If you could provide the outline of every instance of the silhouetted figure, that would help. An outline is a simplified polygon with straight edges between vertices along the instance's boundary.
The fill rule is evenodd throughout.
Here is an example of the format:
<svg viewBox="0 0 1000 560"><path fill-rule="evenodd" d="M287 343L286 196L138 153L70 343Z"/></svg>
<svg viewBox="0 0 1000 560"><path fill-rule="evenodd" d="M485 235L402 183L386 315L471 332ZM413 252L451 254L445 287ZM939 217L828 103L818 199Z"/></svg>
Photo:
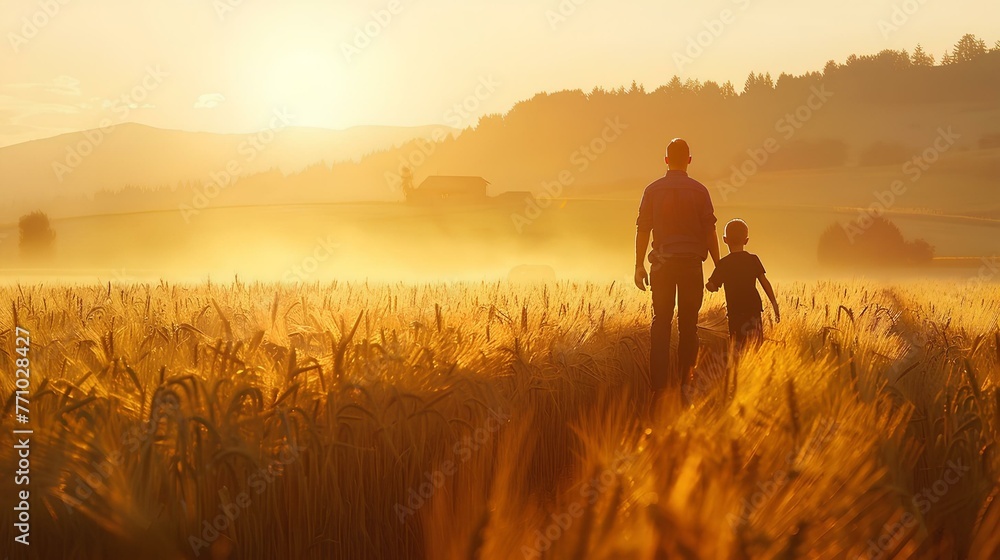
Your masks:
<svg viewBox="0 0 1000 560"><path fill-rule="evenodd" d="M635 285L645 292L647 283L652 291L653 315L651 330L650 377L655 398L668 386L676 389L678 377L682 389L691 379L698 352L697 322L704 295L702 264L710 254L714 262L719 263L719 245L715 227L717 221L709 192L704 185L688 176L687 169L692 159L688 144L683 139L674 139L668 146L665 161L668 167L666 175L651 184L645 189L639 208L635 249ZM679 337L678 344L679 376L670 375L670 348L671 326L675 304L677 308ZM652 251L649 255L651 268L648 276L645 267L646 251L650 241L652 232Z"/></svg>
<svg viewBox="0 0 1000 560"><path fill-rule="evenodd" d="M748 344L760 344L763 340L762 316L763 308L762 301L756 287L758 280L772 304L776 322L780 322L780 310L775 298L773 288L766 276L765 270L758 256L747 252L743 249L749 240L748 226L742 219L731 220L726 226L724 240L731 253L719 261L705 288L714 293L724 286L731 344L735 351L739 352Z"/></svg>

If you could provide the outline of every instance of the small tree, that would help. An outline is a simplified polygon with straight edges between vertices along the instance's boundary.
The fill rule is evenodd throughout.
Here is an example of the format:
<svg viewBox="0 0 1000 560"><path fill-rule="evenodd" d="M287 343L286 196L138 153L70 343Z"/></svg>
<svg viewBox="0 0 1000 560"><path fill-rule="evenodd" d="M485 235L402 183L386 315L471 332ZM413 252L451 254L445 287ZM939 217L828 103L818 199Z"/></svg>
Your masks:
<svg viewBox="0 0 1000 560"><path fill-rule="evenodd" d="M721 88L721 94L723 98L728 99L732 99L738 97L737 93L734 86L731 81L727 81Z"/></svg>
<svg viewBox="0 0 1000 560"><path fill-rule="evenodd" d="M709 80L704 83L701 88L699 92L702 97L707 98L716 98L721 97L722 91L718 83L714 81Z"/></svg>
<svg viewBox="0 0 1000 560"><path fill-rule="evenodd" d="M773 79L769 73L765 75L761 73L755 74L751 71L744 85L744 95L748 94L753 95L759 92L771 92L774 88L774 83Z"/></svg>
<svg viewBox="0 0 1000 560"><path fill-rule="evenodd" d="M48 216L39 210L23 216L19 220L19 248L22 258L33 259L49 258L54 252L56 233L52 228Z"/></svg>
<svg viewBox="0 0 1000 560"><path fill-rule="evenodd" d="M682 80L675 74L665 86L668 91L672 93L680 93L684 91L684 84Z"/></svg>
<svg viewBox="0 0 1000 560"><path fill-rule="evenodd" d="M412 169L408 165L401 170L401 188L405 198L409 200L412 196L415 189Z"/></svg>
<svg viewBox="0 0 1000 560"><path fill-rule="evenodd" d="M934 66L935 62L934 56L926 53L922 46L918 44L912 55L911 59L914 66L923 67L927 67Z"/></svg>
<svg viewBox="0 0 1000 560"><path fill-rule="evenodd" d="M987 45L985 41L977 38L974 34L965 34L955 46L953 57L954 61L958 63L965 62L970 62L983 55L987 52Z"/></svg>

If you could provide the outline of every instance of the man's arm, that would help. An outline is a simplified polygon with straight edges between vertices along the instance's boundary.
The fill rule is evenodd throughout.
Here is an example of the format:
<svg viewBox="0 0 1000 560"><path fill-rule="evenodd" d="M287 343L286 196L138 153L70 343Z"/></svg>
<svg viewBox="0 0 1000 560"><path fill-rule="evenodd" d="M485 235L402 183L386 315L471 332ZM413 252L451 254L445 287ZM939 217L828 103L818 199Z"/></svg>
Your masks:
<svg viewBox="0 0 1000 560"><path fill-rule="evenodd" d="M642 291L646 291L646 287L649 283L648 275L645 268L645 259L650 240L650 230L641 227L637 227L635 243L635 273L634 278L636 286Z"/></svg>
<svg viewBox="0 0 1000 560"><path fill-rule="evenodd" d="M645 261L653 225L652 212L648 186L642 196L639 207L638 216L636 223L637 229L635 243L635 260L634 279L635 285L644 292L649 284L649 278L645 268Z"/></svg>
<svg viewBox="0 0 1000 560"><path fill-rule="evenodd" d="M759 281L765 293L770 301L775 314L776 322L780 323L781 318L780 311L773 288L771 284L763 272L758 278Z"/></svg>
<svg viewBox="0 0 1000 560"><path fill-rule="evenodd" d="M720 259L720 247L716 229L717 219L715 214L714 205L706 188L704 191L705 196L704 203L702 210L702 223L706 233L706 242L710 256L712 257L714 265L718 266Z"/></svg>
<svg viewBox="0 0 1000 560"><path fill-rule="evenodd" d="M718 266L720 259L720 246L716 230L714 224L708 229L707 240L706 238L709 253L713 260L714 265Z"/></svg>

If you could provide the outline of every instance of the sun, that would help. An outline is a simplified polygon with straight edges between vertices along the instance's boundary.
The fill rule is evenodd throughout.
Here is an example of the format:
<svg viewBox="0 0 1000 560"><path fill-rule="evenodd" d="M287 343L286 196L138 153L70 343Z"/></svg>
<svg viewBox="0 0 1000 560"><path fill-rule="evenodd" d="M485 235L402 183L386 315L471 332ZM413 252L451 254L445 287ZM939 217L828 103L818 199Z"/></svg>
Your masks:
<svg viewBox="0 0 1000 560"><path fill-rule="evenodd" d="M343 111L342 103L344 84L337 69L336 54L310 49L300 49L277 54L265 65L265 69L258 77L258 92L263 102L273 109L286 108L296 116L296 126L330 127L335 123L337 114Z"/></svg>

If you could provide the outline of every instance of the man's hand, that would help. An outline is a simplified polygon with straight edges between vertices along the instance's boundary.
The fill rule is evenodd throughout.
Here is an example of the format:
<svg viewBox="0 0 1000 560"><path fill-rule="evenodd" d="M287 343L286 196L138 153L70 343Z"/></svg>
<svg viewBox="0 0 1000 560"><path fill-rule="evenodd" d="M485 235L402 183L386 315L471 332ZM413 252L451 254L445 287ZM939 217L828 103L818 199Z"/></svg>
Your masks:
<svg viewBox="0 0 1000 560"><path fill-rule="evenodd" d="M635 285L642 291L646 291L647 287L649 284L649 279L648 274L643 264L638 264L635 268L635 272L634 277Z"/></svg>
<svg viewBox="0 0 1000 560"><path fill-rule="evenodd" d="M781 317L780 310L776 307L774 307L775 320L776 324L781 322Z"/></svg>
<svg viewBox="0 0 1000 560"><path fill-rule="evenodd" d="M718 236L714 225L708 228L707 240L708 250L715 266L717 268L721 259L720 254L720 249Z"/></svg>
<svg viewBox="0 0 1000 560"><path fill-rule="evenodd" d="M718 292L719 289L720 288L710 281L706 283L705 287L708 291L713 293Z"/></svg>

